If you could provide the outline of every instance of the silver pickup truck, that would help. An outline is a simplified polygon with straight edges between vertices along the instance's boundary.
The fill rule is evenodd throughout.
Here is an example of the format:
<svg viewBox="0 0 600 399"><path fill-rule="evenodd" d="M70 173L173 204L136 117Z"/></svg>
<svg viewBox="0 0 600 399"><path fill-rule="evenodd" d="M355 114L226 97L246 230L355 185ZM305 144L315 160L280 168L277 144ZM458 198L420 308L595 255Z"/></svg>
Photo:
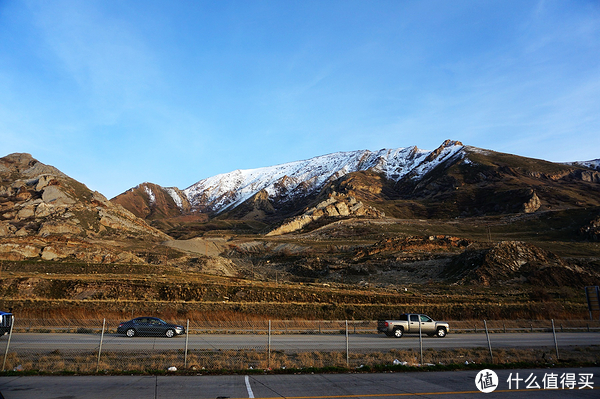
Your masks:
<svg viewBox="0 0 600 399"><path fill-rule="evenodd" d="M408 333L419 333L419 326L420 324L421 333L430 336L436 336L442 338L446 336L449 331L449 323L443 322L435 321L428 316L423 314L402 314L398 320L378 320L377 330L381 333L385 333L388 337L394 337L399 338Z"/></svg>

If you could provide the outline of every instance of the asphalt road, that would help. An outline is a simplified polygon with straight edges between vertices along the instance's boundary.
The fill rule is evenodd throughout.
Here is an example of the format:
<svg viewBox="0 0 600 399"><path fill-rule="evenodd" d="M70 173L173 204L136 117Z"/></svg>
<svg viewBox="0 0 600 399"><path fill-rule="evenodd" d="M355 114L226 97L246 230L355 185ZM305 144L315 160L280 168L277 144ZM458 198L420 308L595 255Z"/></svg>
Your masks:
<svg viewBox="0 0 600 399"><path fill-rule="evenodd" d="M12 336L10 347L11 351L26 350L93 350L99 347L101 336L96 334L28 333L19 333ZM346 339L344 334L321 335L291 334L289 335L271 335L271 349L287 351L337 351L346 349ZM265 349L268 344L268 335L222 334L189 335L188 349L236 349ZM131 338L115 334L105 334L102 349L108 351L131 350L158 350L181 349L185 348L185 335L173 338L153 337L135 337ZM419 347L419 336L406 335L400 339L388 338L381 334L349 334L348 344L350 351L387 351L391 349L405 349ZM494 333L489 336L493 348L522 348L554 346L553 333ZM481 333L474 334L450 334L445 338L423 337L423 348L447 349L456 348L487 347L486 335ZM558 346L577 346L600 345L600 332L557 333ZM0 349L5 348L7 336L0 341Z"/></svg>
<svg viewBox="0 0 600 399"><path fill-rule="evenodd" d="M195 398L280 398L293 399L394 398L414 396L437 398L475 398L483 395L476 386L478 370L469 371L435 372L377 373L278 375L236 375L214 376L203 375L193 376L119 376L50 377L46 376L26 377L0 377L0 398L11 399L45 399L58 398L79 399L134 398L138 399ZM486 398L598 398L598 368L567 369L496 370L498 378L495 391L487 394ZM574 378L573 389L562 389L561 378L569 374ZM558 389L544 389L544 380L548 382L547 388L554 386Z"/></svg>

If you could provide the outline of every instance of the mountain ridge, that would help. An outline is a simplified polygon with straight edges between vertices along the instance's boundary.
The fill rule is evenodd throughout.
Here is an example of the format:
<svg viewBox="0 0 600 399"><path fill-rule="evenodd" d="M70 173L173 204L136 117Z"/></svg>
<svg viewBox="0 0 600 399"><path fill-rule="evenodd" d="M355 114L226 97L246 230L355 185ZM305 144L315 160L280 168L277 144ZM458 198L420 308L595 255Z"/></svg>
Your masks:
<svg viewBox="0 0 600 399"><path fill-rule="evenodd" d="M175 200L167 205L171 208L178 200L193 213L212 213L217 215L238 206L264 190L271 201L284 203L298 196L307 196L321 189L327 184L353 172L372 170L383 174L388 179L397 181L411 172L417 177L419 173L425 173L447 158L453 155L465 146L457 141L447 140L434 151L420 150L416 146L391 149L382 149L378 151L362 150L333 153L299 161L295 161L274 166L243 170L237 170L203 179L182 190L173 187L165 188L149 183L143 183L115 197L111 201L121 204L142 218L142 214L129 204L135 200L122 200L129 192L145 196L147 204L151 205L156 194L152 190L171 191L170 196ZM141 188L147 195L135 191Z"/></svg>
<svg viewBox="0 0 600 399"><path fill-rule="evenodd" d="M163 187L149 183L143 183L111 199L140 217L151 220L164 220L177 217L220 219L253 220L264 223L265 232L269 232L283 222L305 227L309 220L315 221L314 210L337 195L337 203L343 208L341 212L331 203L325 217L361 217L386 214L398 217L405 214L409 217L451 217L481 214L483 212L534 212L540 209L550 209L561 191L560 184L567 185L569 181L600 182L600 174L594 167L600 167L596 161L558 163L506 154L466 145L459 141L447 140L433 151L419 149L415 146L374 151L364 150L340 152L268 167L233 171L203 179L182 190L175 187ZM345 206L360 202L372 210L356 214L346 213ZM540 200L541 191L545 190L552 185L550 195ZM570 207L579 200L570 199ZM586 188L578 187L578 195Z"/></svg>

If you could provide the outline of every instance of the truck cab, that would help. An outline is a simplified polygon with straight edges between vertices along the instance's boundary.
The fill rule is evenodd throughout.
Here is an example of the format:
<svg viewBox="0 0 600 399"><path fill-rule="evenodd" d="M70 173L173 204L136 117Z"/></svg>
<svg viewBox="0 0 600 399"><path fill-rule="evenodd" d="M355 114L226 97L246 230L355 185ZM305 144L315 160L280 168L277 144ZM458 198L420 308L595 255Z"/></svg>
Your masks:
<svg viewBox="0 0 600 399"><path fill-rule="evenodd" d="M429 316L422 314L409 314L409 332L414 333L418 333L419 329L419 323L421 328L421 332L424 334L435 334L436 330L436 322L432 320Z"/></svg>

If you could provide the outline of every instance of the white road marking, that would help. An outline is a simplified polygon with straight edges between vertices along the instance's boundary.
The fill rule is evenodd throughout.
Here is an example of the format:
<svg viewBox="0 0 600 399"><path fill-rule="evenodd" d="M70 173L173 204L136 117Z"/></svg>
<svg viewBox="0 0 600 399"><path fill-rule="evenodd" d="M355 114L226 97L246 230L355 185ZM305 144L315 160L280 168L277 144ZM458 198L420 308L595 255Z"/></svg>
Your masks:
<svg viewBox="0 0 600 399"><path fill-rule="evenodd" d="M249 398L254 398L254 396L250 383L249 378L250 377L246 375L245 378L245 382Z"/></svg>

